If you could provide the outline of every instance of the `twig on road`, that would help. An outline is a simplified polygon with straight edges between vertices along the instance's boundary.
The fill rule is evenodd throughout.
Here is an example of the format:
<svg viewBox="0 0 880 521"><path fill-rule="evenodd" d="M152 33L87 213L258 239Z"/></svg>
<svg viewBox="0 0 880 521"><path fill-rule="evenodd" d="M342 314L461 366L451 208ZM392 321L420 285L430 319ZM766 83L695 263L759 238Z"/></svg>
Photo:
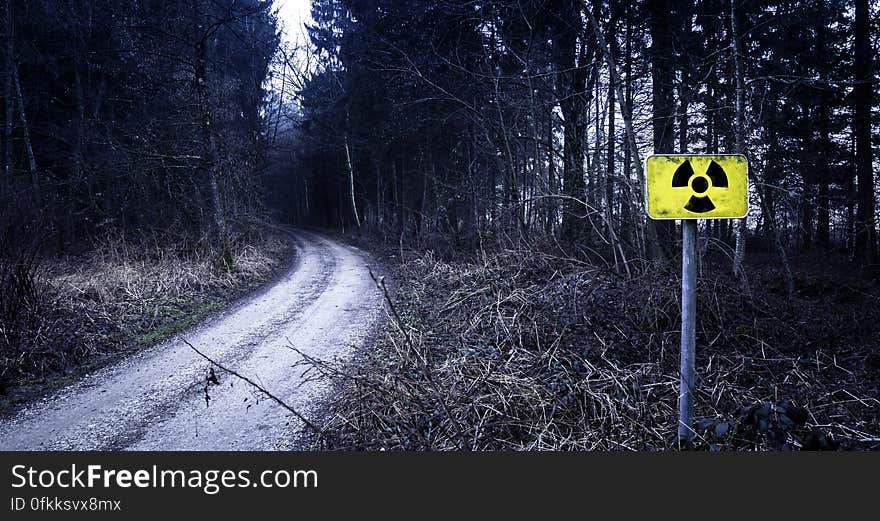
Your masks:
<svg viewBox="0 0 880 521"><path fill-rule="evenodd" d="M221 370L234 376L244 381L291 413L301 421L318 436L323 438L327 435L317 426L302 414L264 388L247 377L235 371L224 366L203 353L186 339L181 340L201 357Z"/></svg>

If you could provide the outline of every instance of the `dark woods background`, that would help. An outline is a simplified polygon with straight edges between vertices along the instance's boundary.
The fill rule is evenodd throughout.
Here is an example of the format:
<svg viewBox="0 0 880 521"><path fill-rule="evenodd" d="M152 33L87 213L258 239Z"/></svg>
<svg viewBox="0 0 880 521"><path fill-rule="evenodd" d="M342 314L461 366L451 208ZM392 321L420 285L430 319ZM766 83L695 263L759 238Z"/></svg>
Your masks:
<svg viewBox="0 0 880 521"><path fill-rule="evenodd" d="M641 163L648 152L747 153L751 161L752 211L745 235L735 247L739 224L729 221L707 222L705 233L715 246L741 255L745 242L785 258L786 252L839 251L864 265L876 262L876 214L871 115L877 101L875 61L877 9L866 1L817 0L792 2L706 0L683 2L655 0L641 2L557 0L482 2L347 0L316 0L310 33L321 62L301 93L302 120L289 193L297 219L327 226L366 227L390 238L455 252L488 241L507 245L561 238L570 252L588 252L608 262L670 256L675 240L673 225L647 223L642 208Z"/></svg>
<svg viewBox="0 0 880 521"><path fill-rule="evenodd" d="M748 153L752 165L752 212L747 226L731 221L708 222L705 234L740 263L746 242L780 256L801 251L839 251L861 264L874 264L877 247L872 112L877 101L875 60L877 9L866 0L641 2L554 0L495 2L320 0L313 1L309 46L278 53L279 39L271 2L210 0L151 2L4 0L1 220L7 243L19 232L54 252L74 251L107 232L227 240L228 229L264 214L267 200L296 222L375 231L388 239L454 252L491 241L503 246L559 239L567 251L620 266L634 259L668 258L674 250L674 224L647 222L642 211L641 163L648 152ZM266 93L273 59L280 63L282 95ZM292 70L292 56L312 55L305 70Z"/></svg>
<svg viewBox="0 0 880 521"><path fill-rule="evenodd" d="M710 450L877 448L878 330L876 141L878 3L865 0L754 1L750 0L604 0L437 1L314 0L310 33L316 60L300 91L299 122L286 154L292 167L283 192L295 221L364 232L392 244L400 262L393 324L359 371L332 368L345 390L335 402L324 449L618 450L675 448L680 314L676 223L648 221L643 209L643 161L648 153L746 153L750 159L751 209L748 220L704 221L700 226L697 446Z"/></svg>
<svg viewBox="0 0 880 521"><path fill-rule="evenodd" d="M225 227L261 209L258 173L265 156L262 112L266 95L265 80L279 40L270 3L257 0L230 1L200 0L123 2L106 0L4 0L3 81L4 108L2 194L3 224L49 240L49 250L64 251L87 246L89 239L109 230L135 234L159 232L163 234L222 233Z"/></svg>
<svg viewBox="0 0 880 521"><path fill-rule="evenodd" d="M258 224L266 215L261 177L268 156L264 112L267 100L267 77L280 40L271 2L256 0L2 0L1 103L3 125L0 140L0 395L6 383L21 383L62 372L82 360L154 343L223 304L237 291L268 277L277 243L267 242Z"/></svg>

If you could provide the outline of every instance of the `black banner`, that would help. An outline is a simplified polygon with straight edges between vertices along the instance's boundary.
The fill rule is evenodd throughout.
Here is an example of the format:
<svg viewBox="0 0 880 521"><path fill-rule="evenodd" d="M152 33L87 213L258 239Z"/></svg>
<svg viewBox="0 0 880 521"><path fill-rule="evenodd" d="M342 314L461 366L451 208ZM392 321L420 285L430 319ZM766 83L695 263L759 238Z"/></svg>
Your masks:
<svg viewBox="0 0 880 521"><path fill-rule="evenodd" d="M2 519L103 517L112 518L193 515L203 519L224 519L270 512L288 512L302 518L333 518L352 513L409 518L443 515L470 518L480 515L495 518L503 514L544 516L567 512L587 514L611 509L620 514L639 512L650 515L682 508L688 511L707 501L719 509L750 512L774 510L784 514L826 512L837 517L874 497L879 459L875 454L695 454L399 453L1 453L4 498Z"/></svg>

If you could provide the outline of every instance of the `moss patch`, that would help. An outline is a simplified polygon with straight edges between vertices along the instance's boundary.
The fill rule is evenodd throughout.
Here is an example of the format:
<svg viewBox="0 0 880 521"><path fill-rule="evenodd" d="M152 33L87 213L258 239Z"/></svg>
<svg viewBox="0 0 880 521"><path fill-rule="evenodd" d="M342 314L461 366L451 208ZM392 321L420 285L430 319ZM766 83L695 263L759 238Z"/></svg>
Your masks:
<svg viewBox="0 0 880 521"><path fill-rule="evenodd" d="M177 333L195 325L205 318L208 314L225 306L229 302L220 298L210 298L190 310L178 309L165 310L171 316L143 333L132 335L131 340L140 346L149 346L167 339Z"/></svg>

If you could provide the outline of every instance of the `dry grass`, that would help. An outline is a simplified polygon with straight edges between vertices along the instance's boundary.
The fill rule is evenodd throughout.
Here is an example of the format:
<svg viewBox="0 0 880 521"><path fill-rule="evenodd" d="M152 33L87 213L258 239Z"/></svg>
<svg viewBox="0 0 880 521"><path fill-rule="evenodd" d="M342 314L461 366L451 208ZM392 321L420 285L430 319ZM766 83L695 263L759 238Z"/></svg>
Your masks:
<svg viewBox="0 0 880 521"><path fill-rule="evenodd" d="M189 250L146 241L128 242L120 238L105 238L94 251L76 257L43 261L32 267L31 280L37 289L27 320L19 324L14 343L11 338L0 346L0 383L16 384L43 380L105 355L153 344L197 322L211 311L221 307L243 292L272 278L287 253L288 244L283 236L268 234L232 245L232 270L217 262L218 255L210 250Z"/></svg>
<svg viewBox="0 0 880 521"><path fill-rule="evenodd" d="M343 392L333 406L321 447L340 449L443 450L660 450L676 448L678 377L678 282L674 273L650 273L628 280L533 253L507 252L473 263L447 264L428 254L404 264L387 334L354 372L315 360L311 362L340 383ZM869 281L802 280L799 301L789 303L774 288L774 274L754 272L754 287L762 288L760 295L745 295L725 276L704 276L700 287L698 347L697 448L713 450L880 448L877 341L878 287Z"/></svg>

